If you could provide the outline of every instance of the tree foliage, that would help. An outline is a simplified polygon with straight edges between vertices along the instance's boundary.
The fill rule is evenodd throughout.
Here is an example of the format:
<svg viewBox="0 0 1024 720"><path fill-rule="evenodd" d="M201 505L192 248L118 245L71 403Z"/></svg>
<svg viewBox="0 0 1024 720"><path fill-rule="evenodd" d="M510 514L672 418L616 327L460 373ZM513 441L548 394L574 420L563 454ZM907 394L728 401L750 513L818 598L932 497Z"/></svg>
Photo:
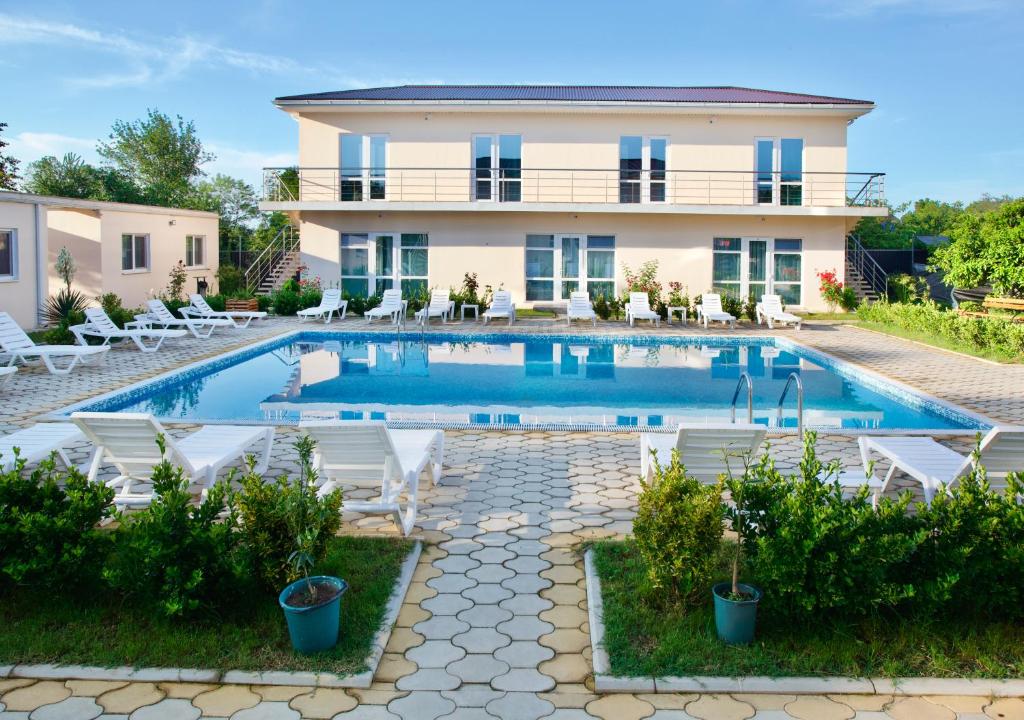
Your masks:
<svg viewBox="0 0 1024 720"><path fill-rule="evenodd" d="M143 193L149 203L166 206L184 206L193 198L193 186L203 175L202 166L215 158L205 150L196 132L193 121L186 122L179 116L175 119L154 109L150 109L146 118L132 122L118 120L114 123L108 142L101 142L97 148L99 155L121 172Z"/></svg>
<svg viewBox="0 0 1024 720"><path fill-rule="evenodd" d="M947 283L964 288L991 285L998 294L1024 298L1024 198L1000 205L995 211L980 214L963 213L949 232L951 243L936 250L934 260L937 267L944 271Z"/></svg>
<svg viewBox="0 0 1024 720"><path fill-rule="evenodd" d="M67 153L61 158L46 156L29 165L25 188L29 192L42 195L133 203L144 202L144 193L138 188L119 170L109 167L96 167L87 163L79 156L73 153Z"/></svg>
<svg viewBox="0 0 1024 720"><path fill-rule="evenodd" d="M19 178L18 173L19 161L11 156L3 152L3 149L10 144L0 138L0 190L16 190ZM7 127L7 123L0 123L0 135Z"/></svg>
<svg viewBox="0 0 1024 720"><path fill-rule="evenodd" d="M242 180L218 173L212 179L200 181L195 188L190 206L194 208L216 212L220 215L220 246L224 252L247 246L253 235L256 222L260 216L257 195L252 186Z"/></svg>

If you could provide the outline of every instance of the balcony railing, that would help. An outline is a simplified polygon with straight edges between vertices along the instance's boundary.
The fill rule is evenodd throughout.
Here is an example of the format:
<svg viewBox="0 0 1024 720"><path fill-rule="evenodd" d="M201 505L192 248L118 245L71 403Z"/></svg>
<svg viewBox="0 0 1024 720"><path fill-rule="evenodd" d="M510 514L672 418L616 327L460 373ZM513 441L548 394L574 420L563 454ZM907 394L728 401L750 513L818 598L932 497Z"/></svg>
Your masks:
<svg viewBox="0 0 1024 720"><path fill-rule="evenodd" d="M884 205L884 173L788 172L665 170L410 168L291 168L264 168L263 200L273 202L350 202L356 205L367 202L441 203L552 203L732 206L876 207Z"/></svg>

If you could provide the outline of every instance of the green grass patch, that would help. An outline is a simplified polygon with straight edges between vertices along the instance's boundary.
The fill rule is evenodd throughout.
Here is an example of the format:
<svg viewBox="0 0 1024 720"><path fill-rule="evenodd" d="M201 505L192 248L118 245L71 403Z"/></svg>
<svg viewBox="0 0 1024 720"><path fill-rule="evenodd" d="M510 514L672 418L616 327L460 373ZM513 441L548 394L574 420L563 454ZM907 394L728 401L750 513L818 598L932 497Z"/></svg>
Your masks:
<svg viewBox="0 0 1024 720"><path fill-rule="evenodd" d="M640 556L633 541L605 541L594 544L595 564L602 583L606 647L614 676L749 675L786 676L819 676L840 675L900 677L922 676L1011 678L1024 674L1024 627L1006 623L970 624L966 622L880 618L844 624L811 621L802 625L776 621L761 608L755 640L749 647L727 646L716 637L710 587L706 602L695 609L662 603L659 595L650 588ZM722 557L721 580L729 577L728 560Z"/></svg>
<svg viewBox="0 0 1024 720"><path fill-rule="evenodd" d="M363 671L372 640L380 625L402 564L413 545L412 541L377 537L338 537L333 540L327 556L315 572L345 578L350 587L342 598L339 642L332 650L306 657L292 651L283 613L274 594L242 598L236 606L200 621L175 622L98 594L83 593L75 597L45 596L19 588L0 595L4 621L0 630L0 663L54 663L104 666L179 667L214 669L321 671L343 674Z"/></svg>
<svg viewBox="0 0 1024 720"><path fill-rule="evenodd" d="M525 308L523 309L517 309L516 312L517 319L526 318L551 319L557 317L556 313L550 311Z"/></svg>
<svg viewBox="0 0 1024 720"><path fill-rule="evenodd" d="M1024 358L1009 351L1003 351L998 348L992 348L985 350L978 350L965 343L960 343L940 335L924 331L918 331L906 329L892 325L865 321L850 323L867 329L904 339L918 342L942 349L1002 363L1019 363L1024 362Z"/></svg>

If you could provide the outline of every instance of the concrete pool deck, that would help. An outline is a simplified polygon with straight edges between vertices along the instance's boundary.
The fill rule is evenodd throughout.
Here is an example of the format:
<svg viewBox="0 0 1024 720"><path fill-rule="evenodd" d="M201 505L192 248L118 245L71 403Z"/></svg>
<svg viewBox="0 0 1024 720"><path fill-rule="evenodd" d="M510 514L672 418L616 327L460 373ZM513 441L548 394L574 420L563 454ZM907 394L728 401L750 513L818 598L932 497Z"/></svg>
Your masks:
<svg viewBox="0 0 1024 720"><path fill-rule="evenodd" d="M424 488L418 534L425 540L424 551L372 687L363 691L258 686L0 679L0 717L263 718L485 718L620 719L654 717L663 720L753 718L760 720L858 718L862 720L1024 717L1024 701L1017 699L836 695L804 696L741 694L594 694L582 562L573 548L586 539L629 534L637 490L638 440L636 434L481 431L448 431L444 480L435 488ZM800 331L776 332L1002 422L1024 424L1024 366L998 366L836 324L810 322ZM81 368L69 377L56 378L36 369L21 370L1 392L0 431L11 431L63 406L253 342L302 327L296 321L274 319L244 331L218 332L209 340L182 339L154 355L116 348L103 366ZM853 437L831 434L819 440L820 455L855 467L859 460ZM268 474L295 473L294 428L281 428ZM703 335L694 326L631 330L623 323L601 323L596 333L652 335ZM389 518L346 515L346 531L394 533ZM792 468L801 450L793 434L771 440L780 467ZM512 331L567 334L565 324L524 319ZM426 332L480 332L478 323L430 327ZM962 452L970 448L970 438L939 438ZM351 319L331 329L367 330L363 322ZM585 336L596 331L582 327L569 332ZM743 328L744 333L766 333L758 328ZM488 332L501 332L504 326L488 326Z"/></svg>

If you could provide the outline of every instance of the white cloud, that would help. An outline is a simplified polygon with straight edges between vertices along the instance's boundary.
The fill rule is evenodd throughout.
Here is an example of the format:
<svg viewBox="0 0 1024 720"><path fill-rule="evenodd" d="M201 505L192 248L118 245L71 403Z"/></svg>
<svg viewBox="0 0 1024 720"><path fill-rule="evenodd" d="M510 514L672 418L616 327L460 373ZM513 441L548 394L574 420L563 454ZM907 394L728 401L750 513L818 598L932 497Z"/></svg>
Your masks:
<svg viewBox="0 0 1024 720"><path fill-rule="evenodd" d="M64 22L55 22L0 13L0 45L33 44L78 47L116 56L119 63L116 71L92 76L66 77L67 84L74 89L99 89L148 85L177 79L194 70L232 69L255 74L268 74L316 79L320 83L329 82L331 89L413 82L408 80L396 82L367 82L332 66L303 64L290 57L241 50L189 35L149 38L131 35L123 31L111 30L100 31Z"/></svg>
<svg viewBox="0 0 1024 720"><path fill-rule="evenodd" d="M204 146L217 158L203 168L209 176L220 173L243 179L259 189L262 183L262 168L267 167L283 167L297 164L297 154L293 152L273 152L269 153L256 150L241 149L211 141Z"/></svg>
<svg viewBox="0 0 1024 720"><path fill-rule="evenodd" d="M11 154L26 164L48 155L60 157L67 153L72 152L83 157L88 162L95 162L98 158L95 152L97 141L93 139L70 136L56 133L36 132L21 132L11 138Z"/></svg>

